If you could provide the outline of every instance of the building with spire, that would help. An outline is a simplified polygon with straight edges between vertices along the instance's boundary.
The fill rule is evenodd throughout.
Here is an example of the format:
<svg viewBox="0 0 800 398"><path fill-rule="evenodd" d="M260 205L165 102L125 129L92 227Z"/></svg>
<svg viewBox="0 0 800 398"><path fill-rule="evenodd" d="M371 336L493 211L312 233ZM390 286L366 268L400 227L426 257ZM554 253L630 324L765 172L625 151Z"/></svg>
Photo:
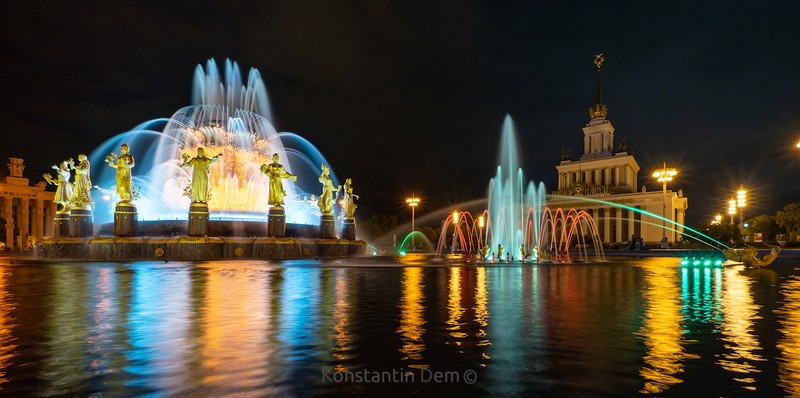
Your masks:
<svg viewBox="0 0 800 398"><path fill-rule="evenodd" d="M595 55L594 64L597 72L596 95L595 104L589 108L589 121L583 128L583 153L577 160L573 160L570 149L563 148L561 161L556 167L558 175L558 189L552 192L554 196L547 202L550 207L573 208L586 211L591 214L598 228L601 240L605 243L619 243L629 241L632 236L650 243L655 243L666 237L670 243L681 238L688 201L681 191L663 190L648 192L643 184L639 190L638 179L639 165L628 148L624 138L614 141L615 129L608 118L608 107L602 102L601 67L604 61L603 54ZM669 221L661 220L661 215ZM677 226L668 221L676 222Z"/></svg>

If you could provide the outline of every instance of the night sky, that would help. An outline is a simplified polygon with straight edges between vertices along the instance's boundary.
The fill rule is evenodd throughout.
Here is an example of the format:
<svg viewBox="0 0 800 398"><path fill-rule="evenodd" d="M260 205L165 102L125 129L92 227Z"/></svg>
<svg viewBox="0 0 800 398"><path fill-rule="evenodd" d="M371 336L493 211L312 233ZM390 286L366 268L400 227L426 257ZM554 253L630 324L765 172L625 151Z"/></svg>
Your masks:
<svg viewBox="0 0 800 398"><path fill-rule="evenodd" d="M800 2L691 2L682 7L673 2L510 2L465 0L449 2L407 1L89 1L17 1L4 5L2 16L0 87L3 96L1 162L12 156L26 158L26 176L35 181L56 162L91 151L105 140L149 120L168 116L190 103L194 68L211 58L236 60L244 72L257 67L265 80L278 130L299 133L321 150L340 179L351 177L360 200L359 218L408 211L403 200L413 192L425 199L418 212L429 212L485 196L489 180L496 172L501 125L507 112L516 122L526 175L554 190L562 145L571 148L575 159L583 152L581 128L589 121L587 108L594 103L595 83L594 54L604 52L603 97L618 138L624 138L640 165L639 182L652 190L661 188L649 175L665 161L681 171L670 188L682 189L689 200L688 223L695 225L726 211L727 201L741 184L751 190L747 215L771 213L800 198L800 150L794 147L800 137Z"/></svg>

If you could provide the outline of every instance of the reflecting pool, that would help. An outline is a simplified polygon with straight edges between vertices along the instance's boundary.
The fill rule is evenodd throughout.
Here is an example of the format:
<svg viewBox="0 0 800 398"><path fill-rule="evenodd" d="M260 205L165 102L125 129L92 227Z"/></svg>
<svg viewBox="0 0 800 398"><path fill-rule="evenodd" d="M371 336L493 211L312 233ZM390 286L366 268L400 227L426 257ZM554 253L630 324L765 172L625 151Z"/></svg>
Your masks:
<svg viewBox="0 0 800 398"><path fill-rule="evenodd" d="M383 258L330 261L243 262L160 262L17 264L9 257L0 259L0 396L84 396L99 393L115 396L276 396L403 395L407 394L485 396L690 396L779 396L800 394L800 267L797 262L777 262L768 269L748 270L741 267L687 267L670 258L626 259L597 264L473 266L409 266Z"/></svg>

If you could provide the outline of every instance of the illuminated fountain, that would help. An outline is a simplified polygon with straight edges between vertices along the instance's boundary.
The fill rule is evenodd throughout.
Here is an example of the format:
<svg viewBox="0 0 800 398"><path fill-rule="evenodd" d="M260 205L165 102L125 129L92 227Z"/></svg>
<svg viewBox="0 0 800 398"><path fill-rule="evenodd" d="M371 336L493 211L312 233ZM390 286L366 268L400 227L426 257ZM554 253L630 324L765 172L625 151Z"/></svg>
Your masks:
<svg viewBox="0 0 800 398"><path fill-rule="evenodd" d="M500 164L497 168L496 176L490 180L488 192L488 209L476 218L469 211L455 212L445 219L437 248L438 255L447 253L466 256L470 258L504 261L548 261L557 262L572 261L569 249L577 249L579 260L588 260L590 243L596 259L603 259L603 253L596 225L590 215L584 211L557 209L553 210L546 206L546 192L544 184L526 180L521 168L515 129L512 118L507 115L502 128L500 155ZM452 243L448 246L447 241L450 234Z"/></svg>
<svg viewBox="0 0 800 398"><path fill-rule="evenodd" d="M354 203L350 202L349 213L342 215L342 239L334 235L334 216L331 208L323 215L315 195L306 192L320 192L319 177L323 164L330 164L312 144L294 133L278 133L273 125L265 86L258 71L252 68L245 83L236 63L226 60L223 77L212 59L204 67L197 65L194 79L193 104L178 110L169 118L150 121L106 141L91 154L90 160L100 166L104 160L112 167L95 167L92 179L96 182L94 221L96 235L58 234L35 247L36 257L106 260L162 259L166 260L271 259L344 257L363 254L367 245L355 237ZM278 184L286 192L269 192L270 178L277 178L276 167L288 178ZM121 163L114 151L123 149L126 156L124 173L119 171ZM198 167L209 176L193 182L193 174ZM338 186L338 180L329 169L330 186ZM207 188L208 195L198 195L191 190Z"/></svg>
<svg viewBox="0 0 800 398"><path fill-rule="evenodd" d="M288 172L299 176L297 183L287 183L286 214L287 222L298 224L318 224L320 213L314 197L306 192L316 192L320 164L330 164L310 142L295 134L286 132L278 133L273 125L265 84L256 68L251 69L247 81L243 82L239 67L236 63L226 59L224 75L220 75L214 60L209 60L204 68L199 64L195 70L192 105L180 109L169 118L150 121L106 141L93 152L90 158L96 164L101 164L104 157L124 143L129 144L137 160L133 183L140 197L136 200L140 220L184 219L191 200L184 192L191 178L189 169L180 167L180 160L184 155L195 156L198 148L204 148L207 156L224 155L210 167L209 184L211 188L208 204L212 219L233 220L265 220L268 206L268 179L260 170L260 165L270 163L271 154L278 153ZM96 167L93 177L107 197L103 198L113 203L114 182L113 169ZM96 222L110 221L111 206L107 212L95 211ZM331 171L331 177L338 186L336 176Z"/></svg>

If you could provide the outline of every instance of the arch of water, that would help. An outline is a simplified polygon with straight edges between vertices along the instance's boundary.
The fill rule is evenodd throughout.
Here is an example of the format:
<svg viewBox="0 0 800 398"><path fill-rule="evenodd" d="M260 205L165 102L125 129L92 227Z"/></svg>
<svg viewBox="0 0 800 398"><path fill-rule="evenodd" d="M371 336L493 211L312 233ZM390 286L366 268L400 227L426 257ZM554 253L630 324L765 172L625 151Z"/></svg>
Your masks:
<svg viewBox="0 0 800 398"><path fill-rule="evenodd" d="M204 67L199 65L195 68L192 105L179 109L169 118L150 121L106 141L93 151L90 158L94 165L93 177L100 190L94 203L106 203L107 208L95 209L95 219L99 222L111 220L115 191L114 170L103 165L103 159L111 152L118 152L121 144L128 143L136 160L133 181L138 197L136 201L140 219L186 219L190 200L183 192L190 181L191 170L180 167L182 155L195 156L198 148L203 147L207 156L224 155L211 165L209 182L210 190L209 208L214 219L265 220L268 206L268 179L260 170L260 166L271 162L271 155L278 152L281 162L290 173L298 175L298 182L284 181L287 192L285 209L288 223L315 224L319 222L319 209L314 195L308 193L320 190L317 183L321 163L329 164L319 150L301 136L287 132L278 132L273 125L266 88L258 70L251 68L244 83L238 64L229 60L225 61L224 74L220 74L215 61L211 58ZM338 184L335 174L331 171L331 178Z"/></svg>

